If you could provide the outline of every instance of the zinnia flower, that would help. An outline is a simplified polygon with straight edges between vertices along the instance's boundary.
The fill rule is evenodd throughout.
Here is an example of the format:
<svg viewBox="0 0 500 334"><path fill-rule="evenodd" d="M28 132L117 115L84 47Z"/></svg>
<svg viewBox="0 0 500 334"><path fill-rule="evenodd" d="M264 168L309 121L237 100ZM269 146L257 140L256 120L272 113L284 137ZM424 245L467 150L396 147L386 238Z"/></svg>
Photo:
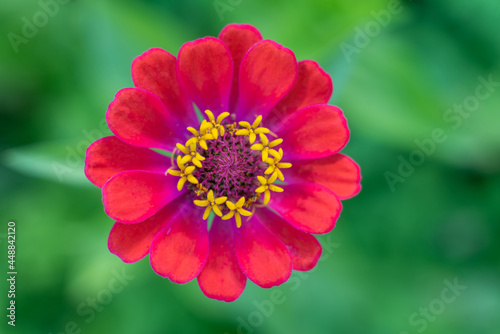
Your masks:
<svg viewBox="0 0 500 334"><path fill-rule="evenodd" d="M203 293L211 298L232 302L241 295L248 278L265 289L278 285L289 279L292 270L307 271L316 265L322 250L314 235L331 231L341 212L341 200L354 196L360 189L360 169L349 157L338 153L348 142L349 132L343 113L338 107L326 105L333 91L331 77L312 60L297 61L293 52L271 40L264 40L254 26L232 24L225 27L218 38L207 37L183 44L177 57L161 49L151 49L132 61L132 76L135 88L120 89L105 115L113 135L94 142L87 150L85 173L90 181L101 188L105 212L116 221L109 235L108 248L126 263L138 261L149 254L153 271L177 283L187 283L196 277Z"/></svg>

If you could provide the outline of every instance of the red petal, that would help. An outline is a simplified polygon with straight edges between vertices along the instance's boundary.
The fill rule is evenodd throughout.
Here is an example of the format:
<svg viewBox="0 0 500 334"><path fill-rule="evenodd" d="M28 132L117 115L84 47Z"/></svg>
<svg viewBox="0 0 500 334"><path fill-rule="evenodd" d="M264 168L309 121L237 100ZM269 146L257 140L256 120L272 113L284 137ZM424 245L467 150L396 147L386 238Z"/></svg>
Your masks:
<svg viewBox="0 0 500 334"><path fill-rule="evenodd" d="M320 185L314 184L293 184L289 185L283 185L284 193L272 193L270 207L277 211L280 215L296 228L308 233L320 234L328 232L332 230L339 216L342 207L340 202L336 196L326 188Z"/></svg>
<svg viewBox="0 0 500 334"><path fill-rule="evenodd" d="M180 82L189 96L196 104L202 112L207 109L212 111L216 115L228 110L229 98L231 87L233 71L233 63L228 49L219 39L211 37L207 37L184 44L179 52L177 66Z"/></svg>
<svg viewBox="0 0 500 334"><path fill-rule="evenodd" d="M330 76L315 62L311 60L303 60L298 63L298 72L297 79L293 87L283 99L273 108L264 121L265 127L277 128L290 115L299 110L314 104L326 104L330 98L333 90L333 85Z"/></svg>
<svg viewBox="0 0 500 334"><path fill-rule="evenodd" d="M246 277L240 269L235 253L234 242L234 238L232 228L229 224L234 222L223 221L219 218L215 217L209 233L209 253L207 261L203 269L198 276L198 282L201 289L207 297L228 302L234 301L240 296L244 289L246 284Z"/></svg>
<svg viewBox="0 0 500 334"><path fill-rule="evenodd" d="M337 152L343 148L347 143L349 138L349 130L345 119L341 110L337 107L323 104L311 106L301 110L289 117L277 132L278 136L283 139L282 147L285 155L284 162L287 159L309 159L325 157Z"/></svg>
<svg viewBox="0 0 500 334"><path fill-rule="evenodd" d="M350 158L342 154L335 154L324 158L307 160L298 160L294 161L291 168L283 170L284 175L287 182L298 183L306 182L320 184L328 188L340 199L345 199L350 198L358 194L361 188L360 182L361 178L360 169L358 165Z"/></svg>
<svg viewBox="0 0 500 334"><path fill-rule="evenodd" d="M268 230L255 218L255 217L248 221L243 221L241 228L232 227L235 232L236 248L236 253L240 267L250 280L264 288L269 288L273 286L279 285L286 281L290 276L292 268L292 263L290 255L284 243L282 242Z"/></svg>
<svg viewBox="0 0 500 334"><path fill-rule="evenodd" d="M202 220L203 210L195 207L190 203L180 208L178 215L173 218L171 224L158 233L151 245L150 259L153 270L158 274L164 277L168 277L171 281L182 284L188 282L194 278L199 274L207 260L209 244L207 226L206 222Z"/></svg>
<svg viewBox="0 0 500 334"><path fill-rule="evenodd" d="M253 45L262 40L262 37L259 31L253 26L246 24L229 24L220 32L219 39L221 40L226 44L231 54L234 66L233 77L229 107L229 112L232 113L236 112L236 108L238 99L239 85L238 80L241 61L246 53Z"/></svg>
<svg viewBox="0 0 500 334"><path fill-rule="evenodd" d="M293 270L306 271L312 269L316 264L321 255L322 249L320 244L314 236L294 228L286 221L277 215L266 209L261 210L257 210L257 216L260 221L286 245L292 258L293 266Z"/></svg>
<svg viewBox="0 0 500 334"><path fill-rule="evenodd" d="M132 66L132 75L135 86L149 91L153 93L161 99L164 105L176 122L186 126L199 124L192 103L183 90L178 80L176 66L177 62L175 56L164 50L158 48L154 48L147 51L133 61Z"/></svg>
<svg viewBox="0 0 500 334"><path fill-rule="evenodd" d="M103 201L106 213L112 218L123 223L135 223L140 222L152 216L168 203L179 196L181 194L177 189L178 178L173 176L143 171L126 171L118 174L113 177L102 187Z"/></svg>
<svg viewBox="0 0 500 334"><path fill-rule="evenodd" d="M108 242L109 251L121 258L124 262L129 263L135 262L141 259L149 253L151 244L158 232L169 224L172 218L178 211L178 207L186 200L184 196L181 196L167 205L150 218L142 222L134 224L125 224L118 222L114 224L109 235Z"/></svg>
<svg viewBox="0 0 500 334"><path fill-rule="evenodd" d="M244 119L252 122L259 115L265 116L278 101L283 98L294 84L297 74L297 63L294 55L292 51L270 40L264 40L254 45L246 54L241 62L239 80L239 88L238 119Z"/></svg>
<svg viewBox="0 0 500 334"><path fill-rule="evenodd" d="M110 105L107 112L106 117L107 122L112 132L123 141L132 145L142 147L151 147L169 150L172 150L181 137L177 126L159 98L152 93L145 90L134 88L127 88L119 91L114 100Z"/></svg>
<svg viewBox="0 0 500 334"><path fill-rule="evenodd" d="M101 187L113 176L123 171L132 170L144 170L154 172L165 172L170 166L170 158L157 153L151 150L144 148L135 147L125 143L116 137L110 136L99 139L89 146L86 152L85 167L85 174L90 181L99 187Z"/></svg>

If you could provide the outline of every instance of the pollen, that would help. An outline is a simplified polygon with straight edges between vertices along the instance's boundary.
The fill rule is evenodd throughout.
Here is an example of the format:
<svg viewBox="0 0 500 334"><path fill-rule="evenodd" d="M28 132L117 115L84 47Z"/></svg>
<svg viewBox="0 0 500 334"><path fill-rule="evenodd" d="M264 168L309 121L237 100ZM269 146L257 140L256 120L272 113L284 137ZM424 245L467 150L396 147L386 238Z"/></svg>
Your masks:
<svg viewBox="0 0 500 334"><path fill-rule="evenodd" d="M206 187L199 183L197 184L196 185L196 190L197 188L196 195L199 196L202 194L207 192L209 190Z"/></svg>

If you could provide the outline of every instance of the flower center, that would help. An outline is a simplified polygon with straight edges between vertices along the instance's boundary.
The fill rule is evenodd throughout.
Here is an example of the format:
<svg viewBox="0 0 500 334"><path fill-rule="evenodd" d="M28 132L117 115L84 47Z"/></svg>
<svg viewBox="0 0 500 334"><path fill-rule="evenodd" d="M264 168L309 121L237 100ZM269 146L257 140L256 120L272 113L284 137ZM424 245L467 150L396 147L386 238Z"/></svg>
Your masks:
<svg viewBox="0 0 500 334"><path fill-rule="evenodd" d="M276 139L270 142L266 135L270 133L275 136L270 130L264 127L258 127L263 117L259 116L252 124L244 122L229 124L223 121L230 114L226 112L219 115L216 120L211 111L206 110L209 121L203 120L198 130L189 126L188 130L194 135L184 145L176 144L180 154L174 152L172 159L176 158L177 166L173 166L166 172L172 175L180 177L177 188L180 192L186 183L194 199L194 204L206 208L203 219L207 219L212 210L223 219L235 218L237 226L241 227L241 215L248 216L253 214L246 209L254 210L260 204L267 205L270 199L271 191L282 193L283 189L273 184L278 179L284 182L284 176L280 169L292 167L290 163L280 162L283 155L282 148L277 151L273 148L282 143L282 139ZM264 199L259 199L263 193Z"/></svg>
<svg viewBox="0 0 500 334"><path fill-rule="evenodd" d="M213 190L215 197L225 196L232 201L236 201L243 196L247 199L255 197L255 190L258 188L257 175L264 176L264 172L268 168L267 164L262 162L260 152L255 151L250 149L250 145L248 139L243 136L238 136L227 131L224 136L220 136L216 139L207 141L207 150L198 147L199 154L206 159L202 163L203 168L198 168L192 173L202 187ZM189 184L188 189L196 191L196 184Z"/></svg>

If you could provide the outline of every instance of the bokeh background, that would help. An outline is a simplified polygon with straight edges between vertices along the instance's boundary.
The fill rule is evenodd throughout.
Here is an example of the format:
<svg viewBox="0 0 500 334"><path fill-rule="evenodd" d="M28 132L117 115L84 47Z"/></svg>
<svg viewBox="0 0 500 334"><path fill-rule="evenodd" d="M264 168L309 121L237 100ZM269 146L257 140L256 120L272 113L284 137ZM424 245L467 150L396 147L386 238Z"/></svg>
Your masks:
<svg viewBox="0 0 500 334"><path fill-rule="evenodd" d="M7 221L17 222L17 327L6 326L7 280L1 279L1 333L271 333L500 334L500 97L500 39L498 35L500 4L497 0L425 0L401 1L280 0L158 1L107 0L61 1L57 8L43 5L54 1L2 0L0 4L0 246L3 271L7 272ZM330 102L343 108L353 135L344 152L361 164L363 192L344 203L344 210L333 232L319 237L326 250L315 271L293 275L289 282L266 291L249 282L241 298L230 304L204 297L195 280L180 286L154 274L147 258L128 266L107 250L107 236L113 222L103 211L100 190L88 182L83 174L84 151L91 141L111 133L103 123L106 108L120 88L132 86L130 67L132 60L150 47L161 47L176 55L182 43L209 35L216 36L227 23L252 23L267 37L293 50L298 59L315 59L333 77L334 93ZM35 17L40 26L34 31L23 27ZM109 286L116 276L125 275L112 293ZM427 143L426 152L419 154L421 142ZM431 138L436 131L442 132L438 140ZM36 14L45 9L51 15Z"/></svg>

